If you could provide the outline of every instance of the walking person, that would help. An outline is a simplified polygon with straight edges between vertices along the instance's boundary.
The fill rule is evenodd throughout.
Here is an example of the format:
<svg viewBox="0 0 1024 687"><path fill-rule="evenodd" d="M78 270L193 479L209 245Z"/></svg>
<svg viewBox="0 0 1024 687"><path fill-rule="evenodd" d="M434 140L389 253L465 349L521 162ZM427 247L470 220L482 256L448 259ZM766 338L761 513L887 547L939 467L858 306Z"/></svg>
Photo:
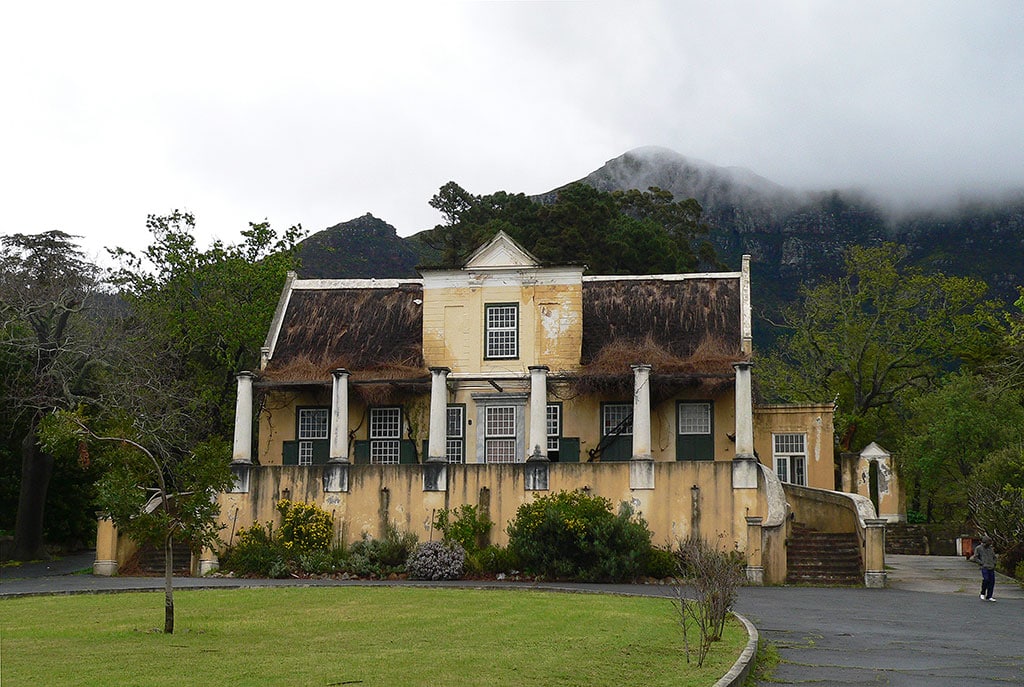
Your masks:
<svg viewBox="0 0 1024 687"><path fill-rule="evenodd" d="M992 544L991 537L985 536L975 550L970 560L979 563L981 567L982 579L982 584L980 598L981 600L994 602L997 600L993 596L994 591L996 556Z"/></svg>

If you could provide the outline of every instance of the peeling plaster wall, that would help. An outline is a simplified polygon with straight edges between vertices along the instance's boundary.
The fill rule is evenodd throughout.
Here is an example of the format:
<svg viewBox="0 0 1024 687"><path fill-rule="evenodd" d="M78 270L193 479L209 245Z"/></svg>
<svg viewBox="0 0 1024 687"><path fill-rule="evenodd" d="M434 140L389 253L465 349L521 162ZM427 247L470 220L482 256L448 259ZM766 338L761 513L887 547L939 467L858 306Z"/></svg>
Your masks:
<svg viewBox="0 0 1024 687"><path fill-rule="evenodd" d="M773 434L784 433L801 433L806 435L806 468L807 486L823 489L835 489L834 434L833 420L834 408L833 404L781 405L758 405L754 407L754 419L755 451L761 463L774 471L773 449Z"/></svg>

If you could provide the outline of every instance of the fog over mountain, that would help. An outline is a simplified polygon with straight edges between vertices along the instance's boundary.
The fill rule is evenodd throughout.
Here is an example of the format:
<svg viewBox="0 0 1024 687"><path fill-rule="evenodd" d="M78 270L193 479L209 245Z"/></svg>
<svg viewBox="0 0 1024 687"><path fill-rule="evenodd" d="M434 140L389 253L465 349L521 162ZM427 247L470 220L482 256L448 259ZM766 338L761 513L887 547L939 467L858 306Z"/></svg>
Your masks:
<svg viewBox="0 0 1024 687"><path fill-rule="evenodd" d="M801 191L789 189L742 168L721 167L662 148L646 147L626 152L579 180L604 191L658 187L672 192L676 199L696 198L704 210L703 218L710 228L709 236L726 268L737 269L742 254L752 255L756 310L765 315L794 300L801 284L816 284L841 274L844 251L851 245L875 245L889 240L908 246L910 262L925 269L982 279L990 286L990 295L1011 302L1016 296L1016 288L1024 284L1024 192L1005 194L1001 199L958 199L944 207L895 213L875 199L853 190ZM394 227L369 215L317 233L304 242L303 257L311 276L413 277L417 256L423 254L423 242L416 236L399 238ZM540 203L555 198L558 188L534 197ZM502 189L514 194L519 189Z"/></svg>

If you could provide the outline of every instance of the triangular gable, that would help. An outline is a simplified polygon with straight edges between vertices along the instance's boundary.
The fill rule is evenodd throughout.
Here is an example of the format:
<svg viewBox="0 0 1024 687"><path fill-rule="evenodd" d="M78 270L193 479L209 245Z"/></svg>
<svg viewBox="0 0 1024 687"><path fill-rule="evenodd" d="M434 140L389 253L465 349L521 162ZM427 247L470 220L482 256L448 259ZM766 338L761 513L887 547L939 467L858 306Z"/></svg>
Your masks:
<svg viewBox="0 0 1024 687"><path fill-rule="evenodd" d="M490 241L482 246L473 253L465 264L465 269L475 270L484 269L519 268L535 268L540 266L538 260L503 231L499 231Z"/></svg>
<svg viewBox="0 0 1024 687"><path fill-rule="evenodd" d="M859 453L862 458L887 458L891 457L891 454L875 442L872 442Z"/></svg>

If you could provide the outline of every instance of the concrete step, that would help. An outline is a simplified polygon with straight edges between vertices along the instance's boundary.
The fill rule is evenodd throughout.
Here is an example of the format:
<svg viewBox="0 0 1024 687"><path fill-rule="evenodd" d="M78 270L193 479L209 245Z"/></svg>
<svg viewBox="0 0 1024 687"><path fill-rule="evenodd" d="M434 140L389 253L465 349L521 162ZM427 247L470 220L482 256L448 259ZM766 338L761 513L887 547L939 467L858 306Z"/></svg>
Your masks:
<svg viewBox="0 0 1024 687"><path fill-rule="evenodd" d="M858 586L862 584L860 543L855 534L819 532L798 523L793 527L787 548L787 584L798 584Z"/></svg>

